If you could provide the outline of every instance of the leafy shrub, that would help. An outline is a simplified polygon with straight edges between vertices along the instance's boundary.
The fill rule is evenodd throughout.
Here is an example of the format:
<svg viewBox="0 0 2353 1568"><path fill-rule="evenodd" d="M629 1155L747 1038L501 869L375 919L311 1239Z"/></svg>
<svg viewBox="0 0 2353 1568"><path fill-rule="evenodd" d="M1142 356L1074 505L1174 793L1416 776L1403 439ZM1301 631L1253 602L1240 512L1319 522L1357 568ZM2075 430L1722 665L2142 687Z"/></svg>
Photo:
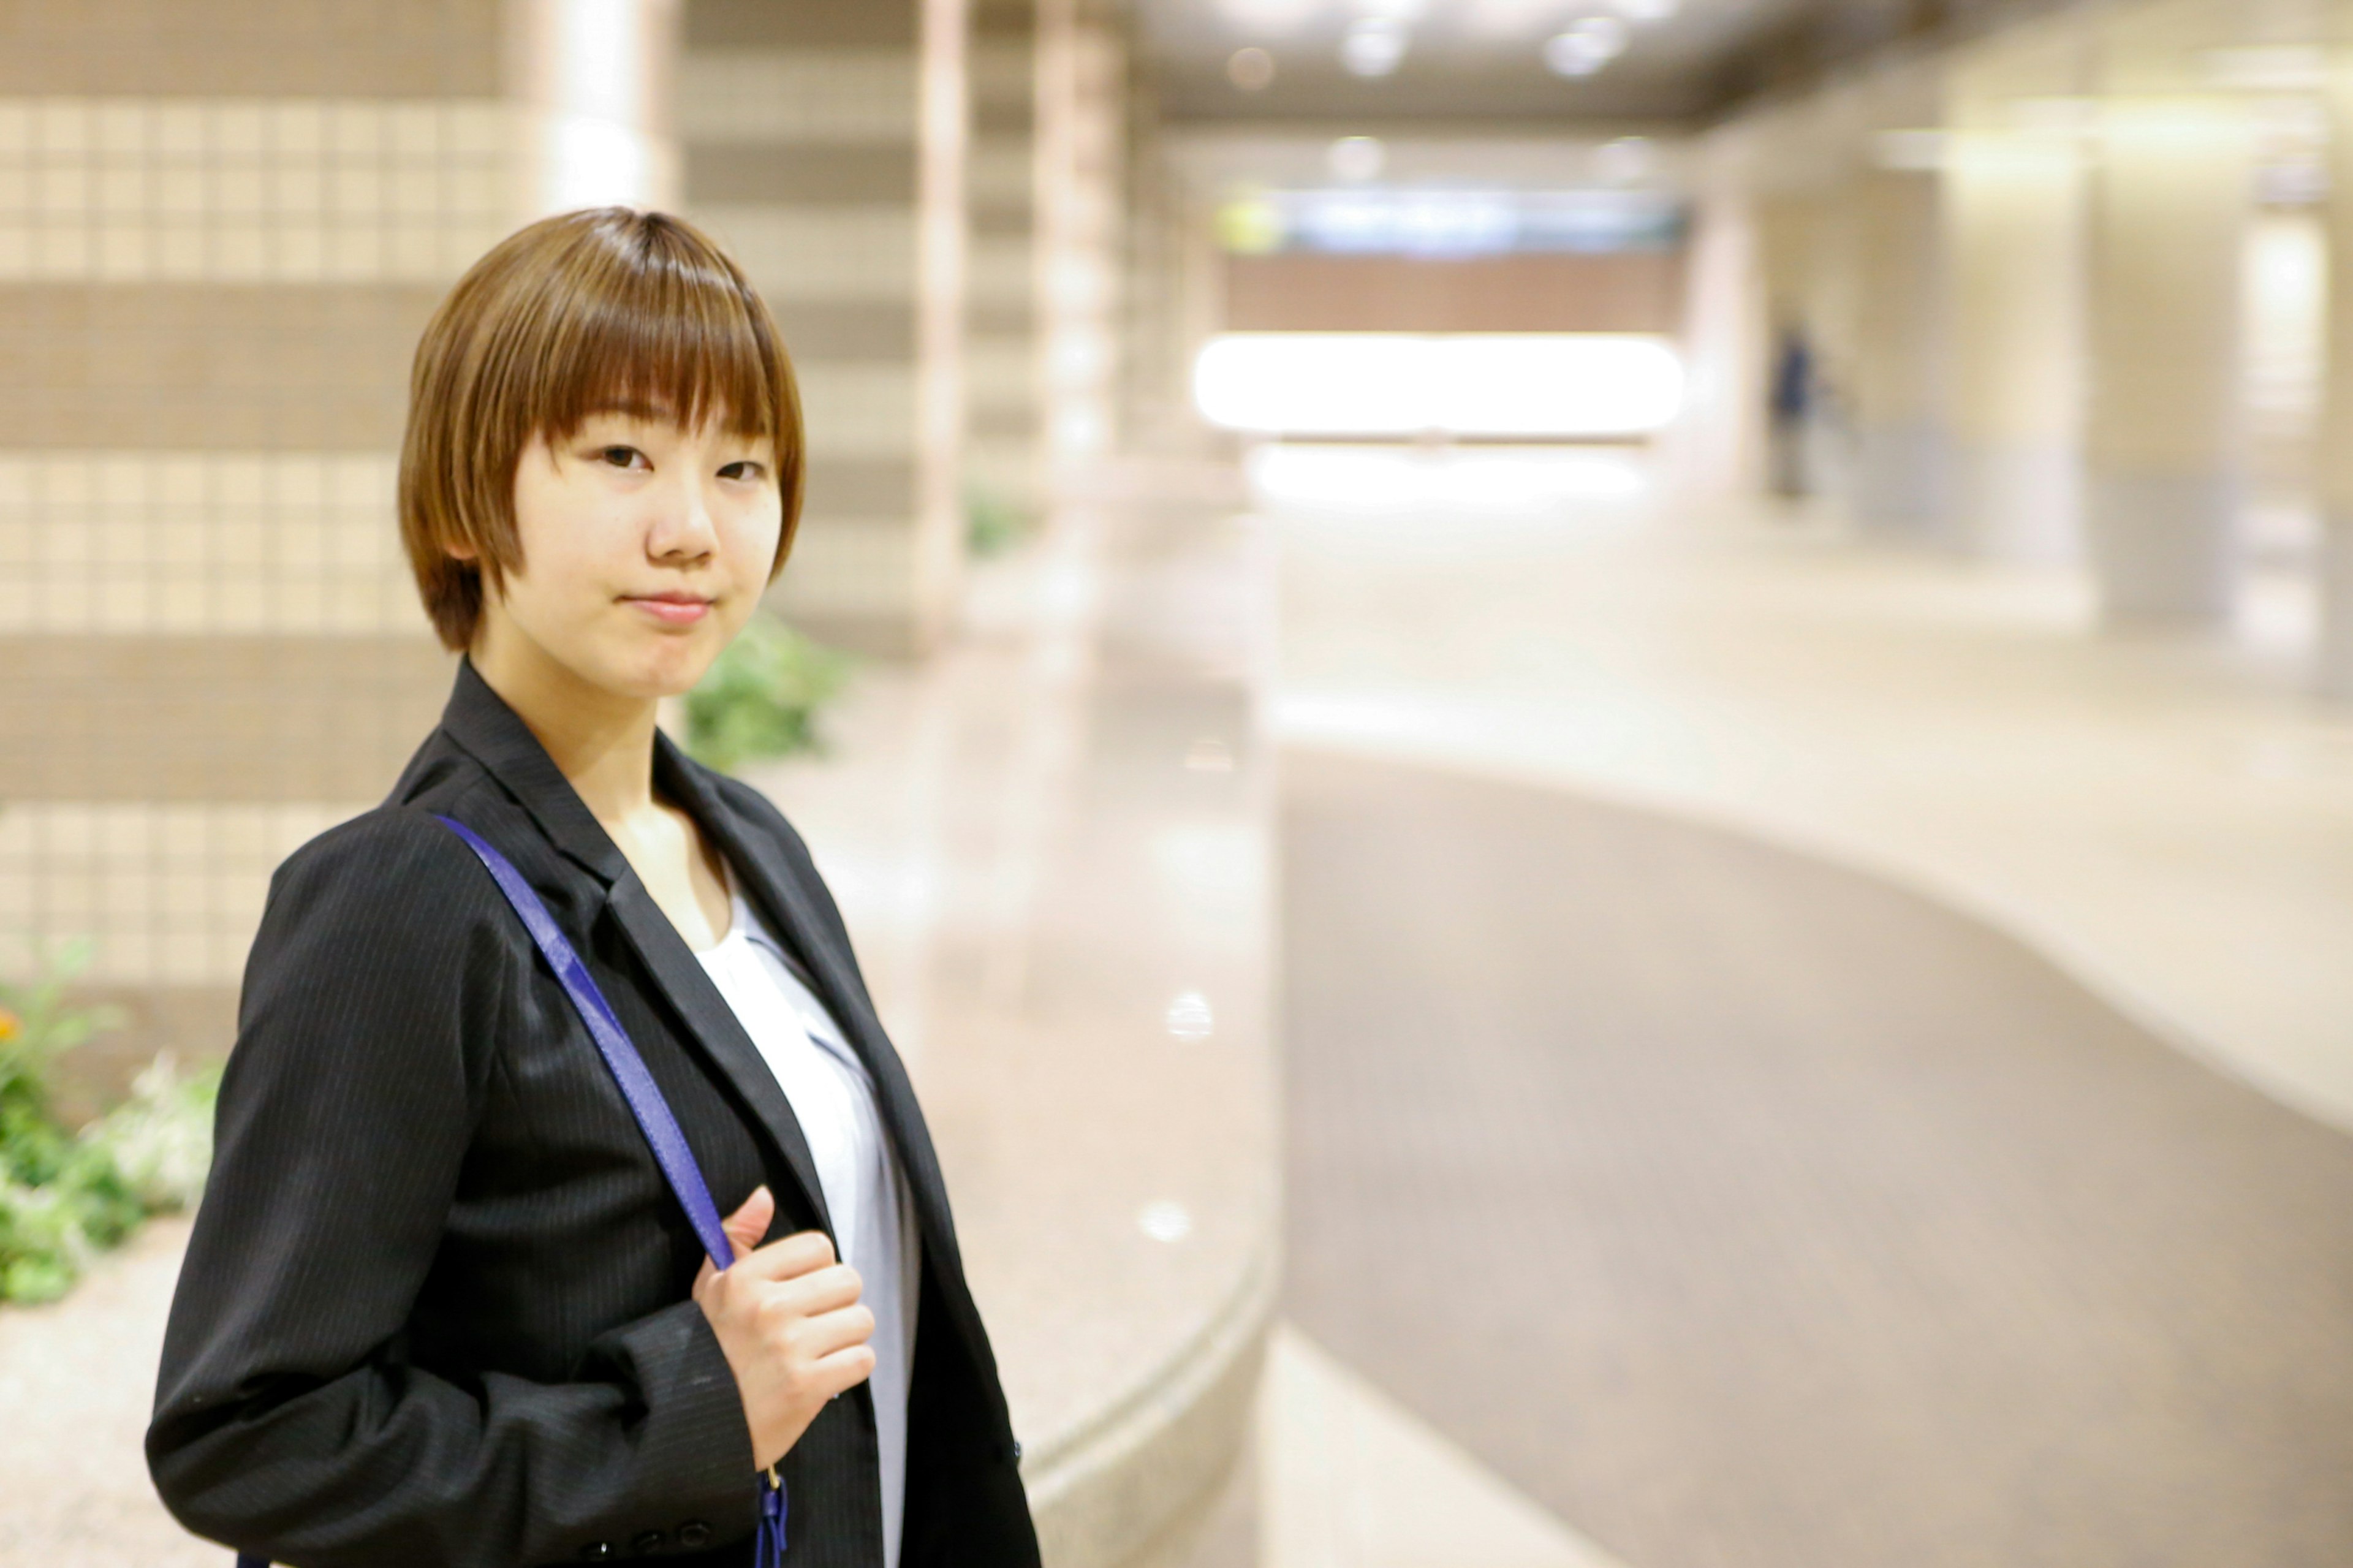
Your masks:
<svg viewBox="0 0 2353 1568"><path fill-rule="evenodd" d="M850 666L849 656L814 642L774 616L757 613L685 700L688 752L719 772L732 772L744 763L816 749L818 743L814 726L817 711L841 686Z"/></svg>
<svg viewBox="0 0 2353 1568"><path fill-rule="evenodd" d="M967 548L976 558L998 554L1015 543L1029 531L1029 520L1023 510L1002 495L984 485L967 484L965 493Z"/></svg>
<svg viewBox="0 0 2353 1568"><path fill-rule="evenodd" d="M66 988L89 959L88 942L62 949L42 981L23 988L0 986L0 1301L43 1301L63 1295L96 1252L123 1241L147 1215L185 1208L199 1195L210 1157L211 1110L218 1079L217 1069L184 1079L165 1055L140 1075L127 1101L74 1134L58 1123L50 1106L50 1075L60 1054L119 1022L112 1010L73 1005Z"/></svg>

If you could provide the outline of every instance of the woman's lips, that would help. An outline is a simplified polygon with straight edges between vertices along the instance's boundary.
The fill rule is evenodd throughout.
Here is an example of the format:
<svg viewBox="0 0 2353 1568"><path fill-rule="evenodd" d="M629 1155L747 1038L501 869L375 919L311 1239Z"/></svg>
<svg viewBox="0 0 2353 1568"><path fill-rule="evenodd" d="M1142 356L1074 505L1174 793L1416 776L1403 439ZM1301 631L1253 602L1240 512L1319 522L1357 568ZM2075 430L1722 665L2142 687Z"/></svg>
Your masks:
<svg viewBox="0 0 2353 1568"><path fill-rule="evenodd" d="M642 596L632 596L625 600L663 625L688 626L697 623L710 610L711 603L703 599Z"/></svg>

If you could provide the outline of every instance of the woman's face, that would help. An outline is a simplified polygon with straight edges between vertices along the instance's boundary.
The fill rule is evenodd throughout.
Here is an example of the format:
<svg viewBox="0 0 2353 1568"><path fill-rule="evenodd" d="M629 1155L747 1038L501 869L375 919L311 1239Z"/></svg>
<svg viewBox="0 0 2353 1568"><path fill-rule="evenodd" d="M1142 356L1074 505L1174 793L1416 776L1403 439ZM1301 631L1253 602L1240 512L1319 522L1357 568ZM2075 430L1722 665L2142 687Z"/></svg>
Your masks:
<svg viewBox="0 0 2353 1568"><path fill-rule="evenodd" d="M687 430L659 412L608 411L592 416L564 440L536 440L522 453L515 479L515 514L522 560L487 596L478 661L491 643L501 658L544 658L590 685L618 696L649 700L687 692L746 621L766 585L782 527L779 480L768 442L726 432L723 416Z"/></svg>

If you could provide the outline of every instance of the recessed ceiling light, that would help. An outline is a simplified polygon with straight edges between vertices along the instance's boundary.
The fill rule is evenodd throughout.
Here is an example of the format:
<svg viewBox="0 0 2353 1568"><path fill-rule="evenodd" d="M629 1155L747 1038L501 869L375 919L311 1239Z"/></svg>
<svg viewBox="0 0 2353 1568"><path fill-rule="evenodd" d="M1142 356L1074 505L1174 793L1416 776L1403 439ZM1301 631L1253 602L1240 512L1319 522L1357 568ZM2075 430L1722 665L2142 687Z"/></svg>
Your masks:
<svg viewBox="0 0 2353 1568"><path fill-rule="evenodd" d="M1550 39L1545 44L1544 58L1548 68L1563 77L1577 78L1594 74L1625 49L1629 33L1626 24L1616 16L1593 16L1581 19Z"/></svg>
<svg viewBox="0 0 2353 1568"><path fill-rule="evenodd" d="M1613 6L1621 16L1637 23L1653 23L1664 20L1673 16L1679 8L1679 0L1612 0Z"/></svg>
<svg viewBox="0 0 2353 1568"><path fill-rule="evenodd" d="M1305 23L1319 7L1319 0L1219 0L1219 10L1229 20L1243 26L1273 30L1289 30Z"/></svg>
<svg viewBox="0 0 2353 1568"><path fill-rule="evenodd" d="M1351 74L1367 78L1381 77L1393 73L1402 62L1408 43L1406 30L1399 22L1372 17L1352 25L1343 38L1341 48L1342 64Z"/></svg>
<svg viewBox="0 0 2353 1568"><path fill-rule="evenodd" d="M1275 61L1268 50L1253 46L1237 49L1229 58L1225 70L1231 84L1243 91L1257 92L1271 85L1275 77Z"/></svg>

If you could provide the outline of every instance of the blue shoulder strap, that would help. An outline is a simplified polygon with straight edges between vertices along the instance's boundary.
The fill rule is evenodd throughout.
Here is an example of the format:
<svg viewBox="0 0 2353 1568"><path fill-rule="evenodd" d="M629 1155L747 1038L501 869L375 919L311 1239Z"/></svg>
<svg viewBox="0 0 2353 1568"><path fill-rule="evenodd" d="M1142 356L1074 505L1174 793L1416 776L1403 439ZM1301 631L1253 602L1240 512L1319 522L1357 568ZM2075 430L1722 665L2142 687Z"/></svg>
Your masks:
<svg viewBox="0 0 2353 1568"><path fill-rule="evenodd" d="M484 864L562 984L594 1039L652 1151L655 1159L716 1268L724 1269L734 1260L733 1250L708 1187L670 1109L612 1010L568 941L529 884L503 856L466 826L447 816L438 817L462 838Z"/></svg>
<svg viewBox="0 0 2353 1568"><path fill-rule="evenodd" d="M716 1268L723 1270L734 1261L734 1251L704 1179L672 1111L590 973L531 886L501 853L461 822L437 814L472 850L487 868L564 987L602 1055L668 1183ZM758 1568L777 1568L784 1555L786 1501L782 1480L773 1467L762 1479L761 1517L755 1559ZM261 1559L240 1555L238 1568L269 1568Z"/></svg>

